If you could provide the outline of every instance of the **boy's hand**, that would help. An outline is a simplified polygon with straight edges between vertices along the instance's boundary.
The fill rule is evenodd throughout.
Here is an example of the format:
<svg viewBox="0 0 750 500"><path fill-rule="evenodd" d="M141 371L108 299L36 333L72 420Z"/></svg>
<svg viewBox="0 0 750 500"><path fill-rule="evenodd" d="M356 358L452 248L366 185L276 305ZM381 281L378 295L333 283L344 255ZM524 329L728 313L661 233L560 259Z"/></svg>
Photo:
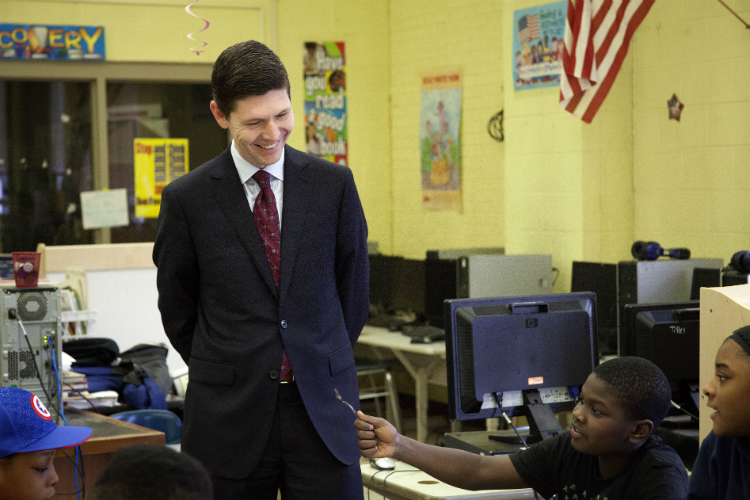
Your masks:
<svg viewBox="0 0 750 500"><path fill-rule="evenodd" d="M353 424L357 429L357 437L361 455L366 458L370 458L393 457L396 451L399 435L394 426L384 419L370 416L358 410L357 414L358 418Z"/></svg>

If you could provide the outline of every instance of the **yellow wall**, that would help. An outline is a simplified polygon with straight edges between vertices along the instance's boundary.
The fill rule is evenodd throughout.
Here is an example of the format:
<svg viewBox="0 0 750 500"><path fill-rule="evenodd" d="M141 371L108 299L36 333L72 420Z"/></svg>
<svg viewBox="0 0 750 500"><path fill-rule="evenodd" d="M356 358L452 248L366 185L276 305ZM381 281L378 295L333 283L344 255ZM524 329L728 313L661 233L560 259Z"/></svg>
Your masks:
<svg viewBox="0 0 750 500"><path fill-rule="evenodd" d="M273 45L289 70L298 124L303 118L301 53L304 40L346 41L350 161L369 221L370 236L384 252L422 259L426 249L505 246L508 253L551 253L560 272L554 290L568 291L572 260L612 262L630 258L630 246L635 239L657 240L664 246L688 246L696 257L728 257L749 245L750 217L745 216L750 186L747 163L750 151L750 32L717 2L698 0L659 0L634 37L631 49L609 96L590 126L559 109L557 88L514 91L508 51L511 42L513 11L548 2L536 0L462 1L460 6L445 0L252 0L262 11L241 0L221 0L221 7L198 4L192 10L212 22L209 29L196 36L210 43L199 57L189 49L198 45L185 37L202 23L184 12L185 0L134 1L132 5L95 0L2 0L2 22L105 25L109 60L126 61L209 62L229 44L255 36ZM464 78L460 143L463 204L460 212L428 210L422 207L419 162L420 74L426 70L461 67ZM486 132L488 119L502 108L505 112L505 143L494 142ZM669 120L665 103L675 92L686 105L681 122ZM750 19L750 4L746 0L733 5L740 15ZM300 126L289 140L294 147L304 147Z"/></svg>
<svg viewBox="0 0 750 500"><path fill-rule="evenodd" d="M559 87L514 91L512 71L505 71L506 135L506 205L506 248L509 253L548 253L553 255L553 265L560 271L553 289L557 292L569 292L572 260L612 262L627 258L632 238L632 191L631 187L632 143L631 113L632 101L631 65L628 57L610 94L591 125L587 125L559 107ZM504 3L504 38L508 47L513 43L513 11L547 3L533 0L509 0Z"/></svg>
<svg viewBox="0 0 750 500"><path fill-rule="evenodd" d="M634 52L634 169L635 173L634 236L638 239L659 241L663 246L684 246L691 249L694 256L723 258L727 263L733 252L750 248L750 219L747 215L750 190L750 31L717 2L675 0L657 1L635 37ZM680 122L668 120L667 103L674 92L685 105ZM750 1L728 2L745 20L750 19Z"/></svg>
<svg viewBox="0 0 750 500"><path fill-rule="evenodd" d="M393 253L411 258L425 258L425 250L474 247L504 246L504 144L494 141L486 131L488 120L503 107L503 79L502 3L479 0L467 0L459 3L445 0L401 0L390 2L391 78L391 114L393 221ZM428 210L422 207L419 129L421 72L454 67L463 68L462 112L460 137L462 208L461 212Z"/></svg>
<svg viewBox="0 0 750 500"><path fill-rule="evenodd" d="M270 38L271 12L269 0L222 0L212 7L208 1L191 6L192 13L212 24L207 29L198 33L205 25L204 21L187 13L184 8L192 1L176 0L155 0L111 2L103 0L1 0L0 13L3 23L64 25L105 26L107 60L113 61L166 62L213 62L223 49L238 41L253 38L268 42ZM186 37L193 32L194 39L208 42L205 46ZM191 48L204 51L199 56Z"/></svg>
<svg viewBox="0 0 750 500"><path fill-rule="evenodd" d="M349 165L353 171L367 219L370 241L377 241L381 249L387 251L392 247L391 216L390 142L389 125L390 111L388 105L390 59L388 33L388 0L351 0L344 2L337 0L292 0L278 2L278 53L289 73L292 86L292 103L296 113L296 130L289 143L296 148L304 150L304 118L302 53L304 41L345 41L347 72L346 81L349 145Z"/></svg>

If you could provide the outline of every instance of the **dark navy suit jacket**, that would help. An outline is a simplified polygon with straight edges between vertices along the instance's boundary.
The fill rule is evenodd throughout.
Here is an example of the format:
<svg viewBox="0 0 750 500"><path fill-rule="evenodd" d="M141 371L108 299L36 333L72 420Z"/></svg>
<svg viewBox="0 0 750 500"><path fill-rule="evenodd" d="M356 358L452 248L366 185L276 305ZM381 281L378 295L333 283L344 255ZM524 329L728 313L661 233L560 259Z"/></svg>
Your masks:
<svg viewBox="0 0 750 500"><path fill-rule="evenodd" d="M229 149L164 188L153 256L158 272L159 307L165 332L190 369L184 412L183 450L199 459L213 475L236 479L245 478L259 462L267 442L277 401L282 348L286 349L304 404L318 433L334 455L345 465L360 460L351 411L334 398L334 387L351 403L358 406L358 387L352 349L367 318L369 303L369 271L366 221L350 169L286 147L281 242L281 282L278 296L262 243Z"/></svg>

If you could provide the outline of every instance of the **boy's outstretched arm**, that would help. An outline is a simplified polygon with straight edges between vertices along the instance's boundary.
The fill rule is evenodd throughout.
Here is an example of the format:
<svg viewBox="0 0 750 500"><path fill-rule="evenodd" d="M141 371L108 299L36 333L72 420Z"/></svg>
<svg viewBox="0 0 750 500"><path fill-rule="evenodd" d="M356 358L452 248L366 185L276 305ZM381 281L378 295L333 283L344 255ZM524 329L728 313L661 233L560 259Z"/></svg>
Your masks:
<svg viewBox="0 0 750 500"><path fill-rule="evenodd" d="M518 474L507 455L495 456L483 456L460 450L429 445L422 443L399 434L387 420L367 415L359 411L355 424L361 455L366 458L392 457L410 464L432 476L444 482L457 487L470 490L495 489L514 489L529 487Z"/></svg>

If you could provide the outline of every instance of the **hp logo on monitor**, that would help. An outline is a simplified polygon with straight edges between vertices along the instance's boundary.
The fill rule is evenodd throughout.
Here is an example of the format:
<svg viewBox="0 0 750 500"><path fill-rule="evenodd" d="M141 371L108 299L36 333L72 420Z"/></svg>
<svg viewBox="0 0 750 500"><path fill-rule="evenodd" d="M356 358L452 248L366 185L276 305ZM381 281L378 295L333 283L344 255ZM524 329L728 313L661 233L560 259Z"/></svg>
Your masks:
<svg viewBox="0 0 750 500"><path fill-rule="evenodd" d="M525 320L525 324L526 328L534 328L538 327L538 319L536 318L530 318Z"/></svg>

